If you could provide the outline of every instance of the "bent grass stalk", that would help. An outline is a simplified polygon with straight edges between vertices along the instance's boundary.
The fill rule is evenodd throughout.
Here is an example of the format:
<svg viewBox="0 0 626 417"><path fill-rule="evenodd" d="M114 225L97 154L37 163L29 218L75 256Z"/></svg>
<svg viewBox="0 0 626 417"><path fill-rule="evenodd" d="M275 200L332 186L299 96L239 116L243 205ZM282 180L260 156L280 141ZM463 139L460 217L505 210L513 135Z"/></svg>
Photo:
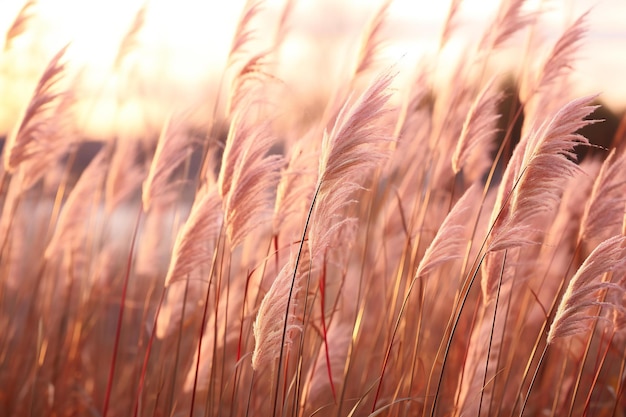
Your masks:
<svg viewBox="0 0 626 417"><path fill-rule="evenodd" d="M615 315L611 331L601 326L607 312L626 312L616 301L626 290L621 271L592 282L590 296L572 310L590 331L559 344L546 337L570 282L598 242L619 234L617 224L624 209L622 183L624 152L619 133L611 136L610 154L593 147L579 164L574 146L589 144L575 133L588 124L595 96L569 101L577 86L564 88L590 22L584 13L546 43L533 41L542 30L542 6L528 13L520 0L502 0L497 16L448 74L443 70L444 47L462 35L460 1L451 3L435 57L423 57L406 79L401 63L388 68L383 51L395 42L393 3L384 0L358 38L363 41L355 56L326 53L316 36L307 59L326 57L318 72L324 85L311 84L303 71L293 72L285 53L299 37L287 29L300 6L289 0L275 24L264 2L249 1L244 7L222 70L198 105L163 100L162 88L152 91L139 82L154 6L147 2L139 10L101 75L82 68L78 77L62 77L71 88L56 88L56 67L73 74L73 55L50 69L51 78L26 99L35 118L7 115L24 135L7 140L0 170L0 358L6 378L0 378L0 409L7 415L78 414L188 415L302 417L329 415L334 417L440 415L523 415L543 410L548 415L585 413L614 414L624 407L623 319ZM272 359L255 367L255 321L276 272L282 271L279 313L272 315ZM21 60L40 10L29 0L7 33L2 59L9 67ZM83 142L88 138L115 163L101 177L75 185L84 172ZM455 205L475 182L471 207L445 245L431 250ZM178 117L166 123L158 111L149 118L161 131L132 135L124 120L139 121L145 100ZM171 219L168 215L183 213L216 184L227 193L216 194L191 223ZM509 75L495 66L495 53L515 51L516 70ZM238 127L240 149L220 150L225 126ZM183 300L171 301L161 282L186 279ZM530 167L538 142L555 132L539 166ZM115 108L101 113L103 90L117 86ZM109 139L97 129L82 131L96 116L114 132ZM552 130L533 137L541 123L556 120ZM564 387L545 396L535 391L547 385ZM199 291L192 273L209 273ZM184 248L174 242L183 228L189 238ZM161 216L145 221L150 201ZM512 35L519 32L530 35L522 47ZM567 99L569 112L554 113ZM166 324L166 308L177 321ZM159 341L161 328L172 337ZM141 194L136 184L147 178Z"/></svg>
<svg viewBox="0 0 626 417"><path fill-rule="evenodd" d="M306 236L316 200L322 184L321 181L316 189L310 206L308 211L300 241L295 261L294 270L291 278L291 282L288 294L281 338L280 351L277 371L276 390L273 399L273 415L276 415L278 399L280 375L284 358L284 349L288 324L288 318L290 313L291 303L294 288L297 275L297 271L302 253Z"/></svg>
<svg viewBox="0 0 626 417"><path fill-rule="evenodd" d="M116 328L115 335L114 345L108 379L102 411L102 416L106 417L109 407L110 399L112 391L118 352L120 341L124 314L126 303L126 298L133 260L134 248L142 217L143 210L139 209L136 220L131 242L129 253L126 264L126 268L123 282Z"/></svg>

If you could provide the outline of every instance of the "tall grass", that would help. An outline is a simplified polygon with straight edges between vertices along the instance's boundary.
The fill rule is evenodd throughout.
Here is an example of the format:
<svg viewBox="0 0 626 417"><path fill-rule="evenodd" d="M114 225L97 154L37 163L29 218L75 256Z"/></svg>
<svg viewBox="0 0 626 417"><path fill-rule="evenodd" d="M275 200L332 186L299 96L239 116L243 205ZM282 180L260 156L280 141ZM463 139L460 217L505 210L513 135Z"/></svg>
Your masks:
<svg viewBox="0 0 626 417"><path fill-rule="evenodd" d="M493 21L440 87L434 87L441 56L419 66L406 87L398 82L401 68L382 62L390 1L384 2L364 31L361 43L323 107L302 117L302 108L284 102L289 86L277 76L281 45L289 36L290 15L298 3L287 1L267 48L255 49L264 2L247 2L239 21L223 75L221 93L213 97L201 135L186 109L172 108L158 139L123 137L104 141L85 169L77 168L82 156L74 107L80 96L63 47L51 60L3 148L0 266L0 415L186 416L408 416L623 415L626 350L626 157L618 134L609 149L598 148L580 161L581 148L595 148L579 131L596 122L597 96L571 97L564 88L586 29L587 13L579 17L553 45L537 47L532 39L540 14L525 12L523 0L503 0ZM530 36L513 89L506 90L494 60L514 36ZM150 4L140 9L111 66L117 69L135 48ZM453 1L441 34L438 55L457 34L460 2ZM37 6L28 2L7 35L5 52L25 30Z"/></svg>

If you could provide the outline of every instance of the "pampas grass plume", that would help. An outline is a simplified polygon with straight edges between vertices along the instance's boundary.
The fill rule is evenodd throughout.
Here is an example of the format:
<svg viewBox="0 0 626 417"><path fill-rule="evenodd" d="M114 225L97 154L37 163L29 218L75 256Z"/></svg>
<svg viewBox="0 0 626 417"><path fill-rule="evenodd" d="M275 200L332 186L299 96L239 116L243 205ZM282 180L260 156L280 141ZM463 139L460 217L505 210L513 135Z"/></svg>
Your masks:
<svg viewBox="0 0 626 417"><path fill-rule="evenodd" d="M272 366L273 362L278 359L284 348L288 348L292 344L294 332L303 330L297 322L295 311L297 304L294 300L296 299L302 286L301 283L302 273L296 277L295 282L291 283L293 271L295 267L295 257L291 256L289 260L280 271L262 300L253 326L255 345L252 356L252 368L256 371ZM287 306L289 306L284 343L281 347ZM292 300L289 299L290 290L293 286Z"/></svg>
<svg viewBox="0 0 626 417"><path fill-rule="evenodd" d="M619 235L605 240L596 247L583 263L571 280L561 300L547 336L547 344L552 343L557 338L575 335L585 331L589 328L589 323L597 317L587 313L587 307L602 306L624 312L624 307L601 301L598 297L600 290L616 290L623 294L625 290L623 286L610 283L602 280L603 274L613 271L622 275L626 266L626 237Z"/></svg>
<svg viewBox="0 0 626 417"><path fill-rule="evenodd" d="M169 266L165 280L165 287L173 281L181 280L201 266L209 263L213 253L212 248L222 228L223 216L219 194L214 190L203 194L195 200L190 213L185 223L178 233L175 241Z"/></svg>

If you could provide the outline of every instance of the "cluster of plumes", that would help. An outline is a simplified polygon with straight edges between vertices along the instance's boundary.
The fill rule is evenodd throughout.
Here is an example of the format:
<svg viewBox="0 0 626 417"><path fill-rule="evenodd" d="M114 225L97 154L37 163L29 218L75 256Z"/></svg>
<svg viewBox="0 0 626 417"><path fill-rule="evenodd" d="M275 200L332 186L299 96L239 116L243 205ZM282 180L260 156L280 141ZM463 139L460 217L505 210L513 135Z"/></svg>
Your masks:
<svg viewBox="0 0 626 417"><path fill-rule="evenodd" d="M586 27L586 13L576 20L536 63L531 41L520 77L520 101L504 112L503 74L489 75L488 58L506 48L510 38L521 31L531 32L541 15L526 12L523 0L505 0L485 33L456 66L447 85L431 90L440 62L421 65L407 87L397 88L399 68L381 63L391 2L385 0L365 29L359 51L315 118L302 127L298 105L282 103L288 90L275 73L296 2L286 1L267 47L256 48L266 7L263 1L247 1L234 34L223 79L225 94L216 98L209 131L194 135L188 111L173 108L154 144L121 136L103 146L77 178L69 176L74 156L72 129L73 81L64 60L66 47L52 58L3 150L3 206L0 240L2 298L15 294L16 302L0 303L3 316L12 305L17 311L12 322L0 316L0 332L18 341L1 344L7 358L30 341L36 350L11 362L7 372L22 372L8 395L32 398L30 412L64 415L68 409L91 412L104 391L103 413L165 414L246 415L509 415L552 411L552 415L606 414L624 407L626 295L626 156L618 144L578 161L579 149L592 147L580 130L592 124L598 97L566 98L550 89L565 83ZM123 40L112 67L118 69L135 49L150 6L145 2ZM442 51L458 28L460 1L452 1L439 42ZM54 204L43 213L45 224L28 223L32 199L44 201L52 188ZM28 2L9 34L16 37L24 29L33 6ZM3 397L8 410L21 414L21 406ZM62 165L65 175L41 177ZM95 366L111 359L111 368Z"/></svg>

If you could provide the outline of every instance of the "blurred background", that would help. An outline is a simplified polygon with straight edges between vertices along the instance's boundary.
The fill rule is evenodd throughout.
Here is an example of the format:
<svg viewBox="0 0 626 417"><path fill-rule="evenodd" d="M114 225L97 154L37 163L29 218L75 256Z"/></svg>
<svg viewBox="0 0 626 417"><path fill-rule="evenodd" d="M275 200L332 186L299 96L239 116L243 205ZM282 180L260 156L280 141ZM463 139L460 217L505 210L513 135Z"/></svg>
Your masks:
<svg viewBox="0 0 626 417"><path fill-rule="evenodd" d="M244 1L214 2L194 0L110 0L106 2L78 0L37 0L28 6L27 19L22 25L20 34L4 44L0 59L0 138L6 136L17 121L48 61L63 46L70 42L67 58L80 88L77 127L83 137L101 141L115 135L153 135L161 128L165 114L175 106L193 108L199 124L206 120L214 102L219 85L225 83L222 77L226 58ZM287 35L274 72L285 84L285 100L296 102L323 100L357 57L363 31L381 5L379 0L299 0L294 2ZM528 10L542 10L541 18L533 34L536 51L547 53L561 32L581 14L589 10L589 31L572 76L573 91L563 91L564 95L572 96L600 92L602 101L617 114L621 114L626 106L626 0L562 0L558 1L527 1ZM401 80L409 80L416 68L436 55L441 30L449 5L448 1L394 0L383 28L385 65L397 65ZM497 10L498 0L464 0L452 38L439 58L438 71L445 72L471 42L475 42ZM259 18L259 46L271 37L284 4L283 0L268 0ZM505 51L490 61L500 69L515 71L528 36L522 33L511 41ZM18 0L1 0L0 5L0 32L7 34L26 2ZM121 59L120 45L134 27L135 32Z"/></svg>

